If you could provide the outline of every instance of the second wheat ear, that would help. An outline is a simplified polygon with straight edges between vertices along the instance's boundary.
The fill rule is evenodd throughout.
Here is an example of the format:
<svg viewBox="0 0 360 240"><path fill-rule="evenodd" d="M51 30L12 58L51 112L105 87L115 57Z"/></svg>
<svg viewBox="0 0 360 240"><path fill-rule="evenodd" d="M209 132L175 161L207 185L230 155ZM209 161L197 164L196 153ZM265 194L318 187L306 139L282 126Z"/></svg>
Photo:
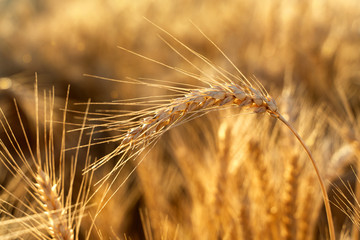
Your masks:
<svg viewBox="0 0 360 240"><path fill-rule="evenodd" d="M183 48L199 59L214 72L216 76L210 75L206 72L194 64L182 54L172 45L162 38L161 39L177 54L192 66L200 72L200 74L191 73L185 70L174 67L168 65L121 47L120 48L135 55L178 72L186 76L201 82L207 85L207 87L202 86L195 89L176 87L168 87L168 89L181 94L171 99L165 99L167 103L158 105L138 113L128 115L133 119L141 119L139 120L126 120L118 123L124 128L128 127L127 131L115 140L121 143L116 149L93 164L90 168L97 168L104 164L115 156L122 155L114 168L105 179L108 179L109 175L123 166L126 161L130 158L138 156L148 144L157 140L164 132L169 130L173 127L192 119L197 115L201 115L211 111L230 106L234 106L243 110L251 110L255 113L267 113L285 124L295 136L307 153L315 171L320 185L325 206L329 229L330 239L335 240L335 234L330 205L327 192L319 170L310 150L297 132L293 127L280 113L275 101L268 93L261 83L256 80L249 81L220 48L199 29L200 33L217 49L236 70L238 74L233 74L214 64L204 56L190 48L168 32L152 22L149 22L168 36ZM150 86L164 87L163 82L159 80L160 84L148 83L137 79L119 80L97 77L103 79L113 81L136 84L142 84Z"/></svg>

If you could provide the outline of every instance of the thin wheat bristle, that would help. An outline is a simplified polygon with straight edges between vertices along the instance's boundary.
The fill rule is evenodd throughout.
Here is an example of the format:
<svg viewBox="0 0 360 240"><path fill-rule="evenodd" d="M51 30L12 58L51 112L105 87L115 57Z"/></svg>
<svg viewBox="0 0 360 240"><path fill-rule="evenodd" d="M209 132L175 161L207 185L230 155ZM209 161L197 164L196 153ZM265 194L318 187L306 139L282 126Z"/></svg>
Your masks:
<svg viewBox="0 0 360 240"><path fill-rule="evenodd" d="M39 197L42 202L42 205L45 211L47 216L48 216L49 224L48 228L50 233L54 239L69 240L74 239L74 232L72 228L67 222L67 211L62 206L60 198L56 188L57 186L56 184L52 184L49 177L43 170L39 169L37 176L35 177L37 183L35 184L37 188Z"/></svg>

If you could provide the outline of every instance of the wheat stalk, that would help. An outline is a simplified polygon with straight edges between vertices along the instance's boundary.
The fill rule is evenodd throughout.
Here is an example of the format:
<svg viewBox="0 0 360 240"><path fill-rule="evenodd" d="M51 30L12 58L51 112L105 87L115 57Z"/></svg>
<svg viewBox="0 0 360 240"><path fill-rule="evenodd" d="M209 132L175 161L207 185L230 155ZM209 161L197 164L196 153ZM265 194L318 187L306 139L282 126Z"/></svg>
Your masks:
<svg viewBox="0 0 360 240"><path fill-rule="evenodd" d="M117 155L122 155L114 168L103 180L108 179L115 171L124 166L124 163L131 158L136 157L142 152L145 147L156 141L164 132L169 130L173 127L213 110L222 109L228 106L236 107L242 110L253 110L254 113L266 113L284 123L296 137L308 155L315 171L321 188L328 221L330 236L331 240L335 240L335 234L330 206L326 189L319 170L310 150L296 131L292 126L279 112L276 102L268 93L261 83L255 79L251 81L247 79L213 41L212 41L199 29L200 33L221 53L236 70L238 74L235 75L214 64L204 56L194 51L168 32L160 27L151 22L156 27L188 51L204 62L210 69L216 73L215 77L210 75L198 67L166 41L162 39L167 45L192 66L198 70L202 75L199 75L174 67L165 64L126 49L119 47L126 51L163 66L174 70L204 83L209 87L202 87L195 89L176 87L169 86L169 89L181 93L181 96L170 100L167 104L161 105L158 104L147 110L141 111L137 114L124 114L123 116L131 116L130 120L115 122L106 123L104 126L113 127L117 130L131 126L133 127L123 135L111 140L120 142L119 146L112 152L92 164L89 169L95 169L101 166ZM159 87L164 87L163 81L158 84L150 84L136 79L120 80L98 77L99 78L114 81L136 84L144 84ZM132 104L136 106L136 102L123 103L126 105ZM149 102L138 102L145 105ZM135 123L130 121L136 119ZM130 150L137 150L131 153Z"/></svg>

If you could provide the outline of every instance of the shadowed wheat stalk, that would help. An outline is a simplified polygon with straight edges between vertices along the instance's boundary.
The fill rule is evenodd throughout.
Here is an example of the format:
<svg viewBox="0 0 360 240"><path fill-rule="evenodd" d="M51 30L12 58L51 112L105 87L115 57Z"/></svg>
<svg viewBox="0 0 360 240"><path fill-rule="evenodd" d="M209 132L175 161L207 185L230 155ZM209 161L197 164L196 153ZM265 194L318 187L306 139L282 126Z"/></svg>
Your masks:
<svg viewBox="0 0 360 240"><path fill-rule="evenodd" d="M236 107L242 110L251 110L255 113L266 113L284 123L296 137L308 155L315 171L321 187L329 227L330 239L334 240L335 236L333 223L330 206L326 189L316 163L309 149L296 131L288 121L280 114L275 101L268 93L259 81L255 79L249 80L242 74L220 48L212 41L199 29L200 33L216 48L237 71L236 75L229 72L219 66L217 66L204 56L194 51L168 32L160 27L152 23L154 25L183 48L199 59L215 73L215 76L209 74L205 71L201 69L193 63L165 39L161 38L173 51L197 70L201 74L195 74L179 68L170 66L128 50L121 48L127 51L143 58L179 72L184 75L199 81L208 86L194 89L189 89L189 85L184 84L177 86L164 86L165 81L151 79L147 82L143 80L134 79L120 80L98 77L98 78L112 81L136 84L142 84L155 87L166 88L180 94L172 96L175 98L169 100L169 96L164 96L166 100L162 99L150 101L146 98L133 99L128 102L113 103L123 105L154 105L146 109L135 112L129 112L117 117L126 117L127 119L118 121L111 117L104 117L105 124L97 126L107 127L107 131L125 131L125 133L110 140L120 142L119 146L113 151L96 162L91 165L90 169L94 169L98 168L114 157L120 155L120 158L113 169L103 180L107 180L116 171L122 168L127 161L132 158L136 158L146 147L155 142L164 132L169 130L175 126L200 116L214 110L223 109L227 107ZM109 141L107 138L104 142ZM165 104L160 104L165 101Z"/></svg>

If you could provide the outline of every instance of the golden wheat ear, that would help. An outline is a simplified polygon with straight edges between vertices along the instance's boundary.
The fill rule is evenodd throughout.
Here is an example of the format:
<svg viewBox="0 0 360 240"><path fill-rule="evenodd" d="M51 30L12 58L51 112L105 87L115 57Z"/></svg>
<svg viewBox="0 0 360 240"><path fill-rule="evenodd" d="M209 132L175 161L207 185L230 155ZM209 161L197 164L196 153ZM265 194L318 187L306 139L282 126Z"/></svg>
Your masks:
<svg viewBox="0 0 360 240"><path fill-rule="evenodd" d="M15 205L9 200L0 200L1 212L18 222L18 238L26 238L31 236L37 239L78 239L80 226L91 197L89 193L92 179L92 172L86 175L76 174L76 169L82 155L77 152L70 162L66 162L65 155L65 141L67 108L69 96L68 88L61 124L57 129L55 124L57 117L62 118L55 112L55 96L54 89L48 92L44 90L44 97L43 104L39 107L39 96L36 76L35 87L35 104L34 113L36 120L36 139L32 142L23 122L18 105L14 102L18 117L18 125L14 124L7 119L4 112L0 108L0 126L6 135L0 139L0 161L13 177L27 191L25 196L8 191L5 186L0 185L0 188L19 204ZM21 129L22 133L18 136L11 125L12 124ZM82 159L86 167L89 163L90 158L88 154ZM58 140L55 134L55 130L62 130ZM83 138L83 131L79 135L78 146ZM86 113L82 122L84 127L86 120ZM16 209L19 213L13 214L11 209ZM79 187L74 187L75 180L79 183ZM0 230L3 224L0 220ZM89 152L90 141L87 148ZM26 143L21 144L21 140ZM43 113L42 117L39 112Z"/></svg>
<svg viewBox="0 0 360 240"><path fill-rule="evenodd" d="M116 156L120 154L120 159L114 168L105 179L108 179L109 175L123 166L128 159L138 156L149 143L154 143L164 132L169 130L173 127L193 119L211 111L232 107L243 110L249 110L255 113L266 113L284 123L296 137L309 156L321 187L323 197L326 210L331 240L335 239L334 228L330 206L326 189L316 163L309 149L300 136L288 121L279 112L276 102L268 93L262 84L256 79L248 80L235 65L217 45L198 28L201 34L217 49L236 71L236 74L231 73L223 68L214 64L208 59L187 46L174 36L159 26L148 20L152 24L184 50L203 62L205 66L209 68L215 76L210 74L195 64L170 43L163 38L161 38L174 52L199 72L197 73L191 73L185 70L162 63L158 61L123 48L120 48L130 53L170 69L176 71L201 83L202 85L195 89L188 88L188 85L178 86L169 86L169 90L174 91L181 96L170 99L164 99L168 101L164 104L156 104L152 107L141 111L137 114L128 114L129 120L108 123L109 129L113 128L117 130L123 126L123 129L129 129L123 134L114 140L121 142L115 150L92 165L92 168L97 168ZM150 83L137 79L129 79L127 80L117 80L120 82L149 85L150 86L164 87L164 81L157 80L157 83ZM106 80L117 81L113 79ZM130 104L130 102L122 104Z"/></svg>

